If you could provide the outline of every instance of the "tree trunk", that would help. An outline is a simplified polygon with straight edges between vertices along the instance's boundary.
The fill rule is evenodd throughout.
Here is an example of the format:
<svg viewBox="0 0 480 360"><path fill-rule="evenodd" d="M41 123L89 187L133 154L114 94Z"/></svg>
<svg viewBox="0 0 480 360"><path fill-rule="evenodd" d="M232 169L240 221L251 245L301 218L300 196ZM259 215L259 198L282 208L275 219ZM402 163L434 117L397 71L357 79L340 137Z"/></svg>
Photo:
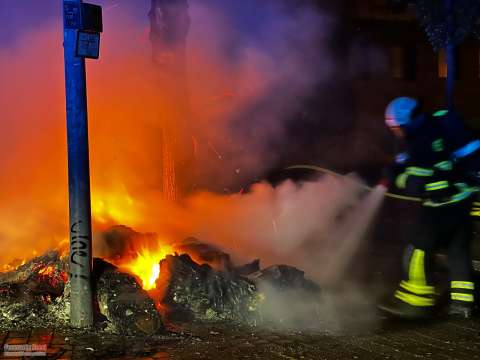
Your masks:
<svg viewBox="0 0 480 360"><path fill-rule="evenodd" d="M152 46L152 57L159 75L159 86L161 95L164 99L164 106L168 107L160 110L169 117L162 117L162 132L161 136L162 146L162 168L163 194L165 199L175 201L179 198L178 172L179 168L179 150L184 151L181 139L184 139L185 120L187 112L185 110L188 106L186 86L186 42L190 26L190 19L188 9L188 0L151 0L151 9L149 13L150 25L150 39Z"/></svg>

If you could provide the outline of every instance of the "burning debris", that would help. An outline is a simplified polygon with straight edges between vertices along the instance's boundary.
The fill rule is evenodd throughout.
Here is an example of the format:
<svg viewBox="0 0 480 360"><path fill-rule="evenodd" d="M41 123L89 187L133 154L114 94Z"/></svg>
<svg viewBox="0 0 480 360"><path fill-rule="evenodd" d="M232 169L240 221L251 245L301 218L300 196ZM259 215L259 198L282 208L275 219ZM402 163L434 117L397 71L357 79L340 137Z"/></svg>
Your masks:
<svg viewBox="0 0 480 360"><path fill-rule="evenodd" d="M134 276L121 272L114 266L100 259L95 259L94 263L93 272L96 277L95 285L99 311L108 321L107 326L112 332L131 335L140 333L147 334L156 334L164 328L159 314L155 306L154 300L141 287Z"/></svg>
<svg viewBox="0 0 480 360"><path fill-rule="evenodd" d="M247 279L233 273L218 271L206 264L200 265L193 261L188 254L177 256L167 256L160 264L161 275L157 286L161 294L160 302L166 309L168 317L181 319L210 321L233 320L248 320L256 309L257 293L255 285Z"/></svg>
<svg viewBox="0 0 480 360"><path fill-rule="evenodd" d="M321 290L318 285L312 281L305 278L304 272L294 267L283 265L274 265L262 270L260 270L247 274L249 278L259 285L267 283L281 291L282 290L302 290L309 291L313 293L317 293Z"/></svg>
<svg viewBox="0 0 480 360"><path fill-rule="evenodd" d="M242 276L246 276L260 271L260 259L256 259L250 263L235 267L234 270L235 273Z"/></svg>
<svg viewBox="0 0 480 360"><path fill-rule="evenodd" d="M66 324L68 311L65 299L67 292L67 271L65 262L57 251L51 251L42 256L34 258L12 271L0 274L0 324L8 327L29 326L33 324Z"/></svg>
<svg viewBox="0 0 480 360"><path fill-rule="evenodd" d="M153 290L156 286L156 281L160 272L160 260L164 258L167 254L174 254L170 245L164 243L159 246L161 242L158 238L156 234L148 233L145 234L139 233L128 227L124 226L114 226L108 230L99 234L95 240L97 253L103 258L119 267L120 269L136 276L140 281L144 290ZM142 243L142 247L137 245Z"/></svg>
<svg viewBox="0 0 480 360"><path fill-rule="evenodd" d="M93 266L93 284L96 314L96 327L107 332L126 335L158 334L165 330L161 315L170 320L195 321L228 321L251 323L261 320L271 298L271 288L280 296L292 291L317 295L319 286L305 278L302 271L286 265L271 266L261 271L259 259L241 266L235 266L228 254L213 246L194 238L188 238L178 243L164 244L153 234L142 234L124 226L117 226L100 235L99 245L105 258L95 258ZM49 326L54 328L68 326L70 313L70 284L68 280L68 260L58 251L51 251L22 264L12 271L0 273L0 323L7 328Z"/></svg>
<svg viewBox="0 0 480 360"><path fill-rule="evenodd" d="M197 264L207 264L217 270L224 271L232 271L233 266L230 255L211 245L192 237L189 237L181 242L174 244L175 252L181 254L187 253Z"/></svg>
<svg viewBox="0 0 480 360"><path fill-rule="evenodd" d="M67 275L67 262L56 250L33 259L11 272L0 274L0 326L7 328L51 327L56 328L68 326L70 311L70 286ZM121 272L115 266L100 259L94 259L94 285L98 311L97 316L99 325L104 325L105 330L116 333L129 335L142 333L147 334L157 333L164 328L153 300L141 286L133 275Z"/></svg>

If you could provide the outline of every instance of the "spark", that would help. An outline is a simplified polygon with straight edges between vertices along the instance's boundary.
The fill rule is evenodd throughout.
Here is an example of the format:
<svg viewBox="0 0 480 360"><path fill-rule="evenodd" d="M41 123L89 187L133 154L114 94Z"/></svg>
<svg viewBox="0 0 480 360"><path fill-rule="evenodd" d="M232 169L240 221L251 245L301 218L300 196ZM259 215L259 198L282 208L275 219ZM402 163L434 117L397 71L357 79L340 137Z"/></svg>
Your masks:
<svg viewBox="0 0 480 360"><path fill-rule="evenodd" d="M163 165L163 193L166 200L175 201L177 200L177 189L176 180L175 161L173 151L173 145L170 137L165 128L162 132L163 138Z"/></svg>
<svg viewBox="0 0 480 360"><path fill-rule="evenodd" d="M197 139L193 136L192 136L193 152L194 157L197 157L198 144Z"/></svg>
<svg viewBox="0 0 480 360"><path fill-rule="evenodd" d="M115 8L119 7L119 4L113 4L105 8L105 12L107 12Z"/></svg>
<svg viewBox="0 0 480 360"><path fill-rule="evenodd" d="M213 144L209 141L208 144L209 146L212 150L217 156L221 161L223 158L221 154L217 151Z"/></svg>

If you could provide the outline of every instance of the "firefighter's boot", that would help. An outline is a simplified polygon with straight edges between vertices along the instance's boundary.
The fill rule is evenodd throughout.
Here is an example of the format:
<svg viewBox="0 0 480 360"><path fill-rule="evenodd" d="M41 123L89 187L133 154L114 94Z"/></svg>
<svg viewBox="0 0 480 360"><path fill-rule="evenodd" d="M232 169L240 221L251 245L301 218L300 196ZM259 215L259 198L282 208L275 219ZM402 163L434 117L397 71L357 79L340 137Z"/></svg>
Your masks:
<svg viewBox="0 0 480 360"><path fill-rule="evenodd" d="M452 301L449 306L448 311L448 315L451 317L464 319L468 319L472 318L473 314L474 307L472 305L461 303L463 302Z"/></svg>
<svg viewBox="0 0 480 360"><path fill-rule="evenodd" d="M448 311L448 315L452 317L463 318L468 319L472 317L474 308L474 283L470 281L451 281L451 292L450 294L451 300Z"/></svg>
<svg viewBox="0 0 480 360"><path fill-rule="evenodd" d="M427 319L433 317L435 313L435 309L434 291L432 286L430 293L421 295L413 293L414 292L405 289L406 282L405 281L400 284L400 288L396 291L394 295L379 305L380 310L390 316L395 317L412 320L419 319Z"/></svg>
<svg viewBox="0 0 480 360"><path fill-rule="evenodd" d="M408 319L423 319L432 317L435 311L435 289L427 283L425 268L425 259L426 255L423 250L413 248L408 260L407 273L407 280L401 281L397 290L391 298L380 305L379 309L388 314L397 317Z"/></svg>

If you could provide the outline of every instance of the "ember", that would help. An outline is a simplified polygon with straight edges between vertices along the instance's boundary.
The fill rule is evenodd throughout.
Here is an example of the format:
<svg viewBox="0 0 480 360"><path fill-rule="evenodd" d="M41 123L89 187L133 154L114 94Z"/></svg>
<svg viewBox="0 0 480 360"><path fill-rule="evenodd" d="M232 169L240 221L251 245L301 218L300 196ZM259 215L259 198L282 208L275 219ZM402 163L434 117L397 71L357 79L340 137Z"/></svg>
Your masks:
<svg viewBox="0 0 480 360"><path fill-rule="evenodd" d="M39 270L38 274L46 276L50 276L55 273L55 268L52 266L48 266L44 268L43 268L40 270Z"/></svg>
<svg viewBox="0 0 480 360"><path fill-rule="evenodd" d="M26 260L24 259L22 260L16 259L7 264L6 263L3 267L3 271L6 272L12 271L21 266L25 264Z"/></svg>
<svg viewBox="0 0 480 360"><path fill-rule="evenodd" d="M175 244L167 244L150 234L142 234L125 227L114 227L105 236L108 241L113 235L124 251L116 254L117 259L110 262L99 258L94 258L93 271L93 282L97 312L96 317L96 326L110 332L127 335L160 333L164 328L161 315L170 320L228 321L255 323L263 319L269 302L275 300L271 294L266 296L263 290L267 285L276 289L275 297L287 290L307 294L316 294L319 290L318 286L304 277L304 272L285 265L274 266L260 271L260 260L241 266L235 266L228 254L215 247L194 238L188 238ZM70 309L70 288L67 258L58 251L52 251L33 259L9 272L0 273L0 326L35 327L41 326L62 327L68 325ZM150 240L135 252L131 250L141 240ZM152 245L156 240L157 248Z"/></svg>
<svg viewBox="0 0 480 360"><path fill-rule="evenodd" d="M51 286L55 288L62 284L62 287L68 280L68 276L65 270L59 270L56 266L52 265L48 265L40 269L37 274L42 280L48 282Z"/></svg>

